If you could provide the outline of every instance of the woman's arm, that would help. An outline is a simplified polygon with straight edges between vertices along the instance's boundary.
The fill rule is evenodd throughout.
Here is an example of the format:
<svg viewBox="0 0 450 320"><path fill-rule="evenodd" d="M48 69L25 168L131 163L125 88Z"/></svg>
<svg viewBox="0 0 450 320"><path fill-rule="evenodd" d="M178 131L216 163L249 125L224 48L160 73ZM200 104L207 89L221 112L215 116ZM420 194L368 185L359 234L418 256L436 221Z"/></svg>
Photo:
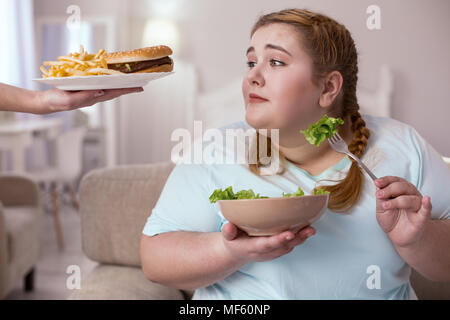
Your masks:
<svg viewBox="0 0 450 320"><path fill-rule="evenodd" d="M151 237L142 235L140 251L143 272L149 280L179 289L190 290L210 285L223 279L249 262L271 260L288 253L296 246L304 242L307 237L315 233L313 227L305 227L294 235L290 230L270 237L250 237L240 231L233 225L229 223L223 227L222 232L205 233L178 231L159 234Z"/></svg>
<svg viewBox="0 0 450 320"><path fill-rule="evenodd" d="M428 220L425 226L421 239L414 245L405 247L395 246L396 249L400 256L412 267L427 278L433 281L450 281L450 220Z"/></svg>
<svg viewBox="0 0 450 320"><path fill-rule="evenodd" d="M432 208L431 198L427 196L422 196L415 186L402 178L393 176L385 176L374 181L377 187L376 198L376 214L379 225L389 237L400 256L412 267L424 276L433 281L450 281L450 220L430 220Z"/></svg>
<svg viewBox="0 0 450 320"><path fill-rule="evenodd" d="M241 267L244 263L231 259L231 256L227 255L221 246L221 235L219 232L213 233L207 233L185 232L182 231L178 232L169 232L150 237L143 235L141 239L141 259L143 271L147 278L152 281L180 289L191 290L214 283L226 277Z"/></svg>
<svg viewBox="0 0 450 320"><path fill-rule="evenodd" d="M31 112L32 106L36 104L36 92L0 83L0 110L3 111L29 112Z"/></svg>
<svg viewBox="0 0 450 320"><path fill-rule="evenodd" d="M116 98L124 94L143 91L143 88L112 89L104 90L69 91L65 91L57 89L53 89L45 91L34 91L16 87L0 83L0 111L9 111L30 113L37 114L46 114L61 111L66 111L88 106L104 101Z"/></svg>

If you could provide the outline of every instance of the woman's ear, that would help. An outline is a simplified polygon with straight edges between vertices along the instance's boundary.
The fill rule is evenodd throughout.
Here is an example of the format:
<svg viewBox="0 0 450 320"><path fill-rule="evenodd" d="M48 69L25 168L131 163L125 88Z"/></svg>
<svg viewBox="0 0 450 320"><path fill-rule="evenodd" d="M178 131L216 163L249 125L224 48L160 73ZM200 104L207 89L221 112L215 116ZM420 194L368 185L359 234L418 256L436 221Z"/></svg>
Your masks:
<svg viewBox="0 0 450 320"><path fill-rule="evenodd" d="M324 79L322 92L319 98L319 105L326 108L331 106L337 98L342 89L343 81L342 75L337 71L333 71L327 75Z"/></svg>

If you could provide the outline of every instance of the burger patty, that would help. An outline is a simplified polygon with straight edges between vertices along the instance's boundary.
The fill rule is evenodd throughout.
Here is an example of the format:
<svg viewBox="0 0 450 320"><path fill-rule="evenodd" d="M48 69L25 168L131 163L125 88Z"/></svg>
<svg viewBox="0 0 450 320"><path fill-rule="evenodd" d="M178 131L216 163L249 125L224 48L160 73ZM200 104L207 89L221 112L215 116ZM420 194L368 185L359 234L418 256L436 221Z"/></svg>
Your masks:
<svg viewBox="0 0 450 320"><path fill-rule="evenodd" d="M172 59L169 57L166 57L158 59L150 60L136 62L124 63L108 64L108 68L111 69L119 71L125 73L131 73L146 69L157 66L165 64L172 64Z"/></svg>

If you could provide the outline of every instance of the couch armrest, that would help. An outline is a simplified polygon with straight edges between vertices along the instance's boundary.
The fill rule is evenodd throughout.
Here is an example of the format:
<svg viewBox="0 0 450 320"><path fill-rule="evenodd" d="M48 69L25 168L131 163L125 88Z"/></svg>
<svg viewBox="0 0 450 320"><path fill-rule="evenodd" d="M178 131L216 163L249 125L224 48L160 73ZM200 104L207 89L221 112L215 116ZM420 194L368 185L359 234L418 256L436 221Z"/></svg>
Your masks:
<svg viewBox="0 0 450 320"><path fill-rule="evenodd" d="M10 206L39 206L40 204L39 189L37 183L31 179L25 176L13 175L0 175L0 200L5 207Z"/></svg>
<svg viewBox="0 0 450 320"><path fill-rule="evenodd" d="M140 267L140 241L143 228L147 219L156 203L168 177L175 165L171 161L146 165L139 165L121 166L113 168L95 170L83 177L80 187L80 209L82 232L82 245L84 253L92 260L103 263Z"/></svg>
<svg viewBox="0 0 450 320"><path fill-rule="evenodd" d="M81 283L81 288L75 291L69 296L68 300L182 300L186 298L181 291L177 289L164 286L147 280L140 268L124 266L117 266L100 264L91 272L86 280Z"/></svg>
<svg viewBox="0 0 450 320"><path fill-rule="evenodd" d="M6 222L3 207L19 207L23 206L40 207L40 198L38 184L28 177L10 174L6 175L0 175L0 300L7 294L7 287L12 280L8 278L10 275L8 269L8 242L6 231ZM40 209L36 212L41 212Z"/></svg>

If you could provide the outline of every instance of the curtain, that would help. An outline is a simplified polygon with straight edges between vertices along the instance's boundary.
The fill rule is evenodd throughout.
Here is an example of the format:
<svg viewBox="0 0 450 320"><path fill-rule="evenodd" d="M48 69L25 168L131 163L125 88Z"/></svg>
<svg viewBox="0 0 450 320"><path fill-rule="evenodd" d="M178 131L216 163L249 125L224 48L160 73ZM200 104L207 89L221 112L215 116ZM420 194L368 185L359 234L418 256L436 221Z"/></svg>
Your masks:
<svg viewBox="0 0 450 320"><path fill-rule="evenodd" d="M33 4L32 0L0 0L0 38L2 42L2 50L0 50L0 82L28 89L35 89L35 85L32 80L38 74L35 64L34 28L33 9Z"/></svg>

